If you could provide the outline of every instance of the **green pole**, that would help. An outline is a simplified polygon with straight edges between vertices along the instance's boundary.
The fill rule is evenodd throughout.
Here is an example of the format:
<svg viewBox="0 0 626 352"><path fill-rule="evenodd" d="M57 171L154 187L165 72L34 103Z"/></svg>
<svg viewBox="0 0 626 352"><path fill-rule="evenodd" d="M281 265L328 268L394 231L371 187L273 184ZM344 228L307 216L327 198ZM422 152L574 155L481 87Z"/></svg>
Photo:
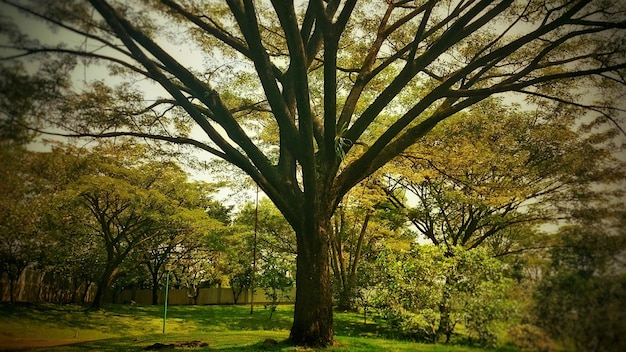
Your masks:
<svg viewBox="0 0 626 352"><path fill-rule="evenodd" d="M257 240L258 218L258 204L259 188L257 183L256 191L256 195L254 227L254 231L253 254L253 268L251 276L250 287L251 296L250 299L250 314L253 315L254 297L254 290L255 280L256 268L257 246Z"/></svg>
<svg viewBox="0 0 626 352"><path fill-rule="evenodd" d="M163 327L162 332L165 333L166 329L167 310L168 302L169 282L169 272L168 270L166 277L165 297L164 302L164 310Z"/></svg>

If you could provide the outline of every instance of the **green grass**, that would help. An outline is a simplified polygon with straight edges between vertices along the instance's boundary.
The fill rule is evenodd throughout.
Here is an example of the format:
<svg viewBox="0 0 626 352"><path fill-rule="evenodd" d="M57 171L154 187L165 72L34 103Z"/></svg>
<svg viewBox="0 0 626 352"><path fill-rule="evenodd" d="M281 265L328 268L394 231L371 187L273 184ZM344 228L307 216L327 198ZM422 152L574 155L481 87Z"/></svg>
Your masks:
<svg viewBox="0 0 626 352"><path fill-rule="evenodd" d="M80 306L70 305L60 306L48 304L36 305L0 305L0 348L15 345L16 338L25 344L35 345L33 341L61 342L74 344L45 348L46 351L113 351L117 350L139 351L155 343L171 344L198 340L208 343L209 347L185 348L186 350L241 351L269 350L274 351L305 351L308 349L292 347L287 340L292 320L293 305L279 306L270 321L269 311L256 305L254 314L250 315L250 306L169 306L166 333L162 334L163 324L163 306L106 305L104 309L95 311ZM390 339L395 333L382 323L363 324L362 316L351 313L335 313L336 346L330 347L328 351L439 351L466 352L482 350L464 346L425 344ZM267 346L263 343L266 338L278 341L277 345Z"/></svg>

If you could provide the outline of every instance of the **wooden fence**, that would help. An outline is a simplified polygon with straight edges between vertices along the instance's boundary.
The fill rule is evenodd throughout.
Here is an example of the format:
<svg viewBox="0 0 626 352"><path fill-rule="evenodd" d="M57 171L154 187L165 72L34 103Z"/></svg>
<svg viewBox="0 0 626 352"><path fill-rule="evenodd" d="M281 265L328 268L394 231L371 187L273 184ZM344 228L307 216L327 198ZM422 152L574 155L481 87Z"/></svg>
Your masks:
<svg viewBox="0 0 626 352"><path fill-rule="evenodd" d="M195 303L201 305L221 305L234 304L234 296L231 287L213 287L209 288L200 288ZM148 305L152 303L152 291L148 289L136 289L134 290L124 290L119 294L118 302L128 303L132 301L140 305ZM168 305L186 305L194 303L193 298L189 296L187 289L170 289L168 295ZM255 290L254 297L254 303L263 304L271 303L271 298L267 297L261 290ZM250 304L251 293L249 289L244 289L238 297L237 304ZM295 296L295 288L291 293L287 294L287 298L282 300L281 303L293 303ZM164 304L164 290L160 290L158 294L158 304Z"/></svg>
<svg viewBox="0 0 626 352"><path fill-rule="evenodd" d="M95 284L84 282L73 282L56 273L48 272L43 272L31 269L26 269L20 276L18 280L14 283L13 296L15 302L32 302L74 303L87 302L91 302L95 294L96 288ZM0 276L0 302L11 302L11 292L10 281L5 273Z"/></svg>
<svg viewBox="0 0 626 352"><path fill-rule="evenodd" d="M38 271L26 269L14 285L14 298L16 302L88 303L92 301L96 288L96 284L80 283L73 283L52 273L42 273ZM213 287L200 289L195 303L199 305L219 305L234 304L234 296L231 287ZM132 301L140 305L152 305L152 291L148 289L128 289L115 294L115 300L111 294L107 298L107 302L128 303ZM194 303L193 298L189 296L187 289L178 289L170 288L168 296L168 305L185 305ZM237 304L251 304L250 299L254 298L254 303L263 304L272 302L260 289L256 289L253 298L251 294L250 289L244 289L238 297ZM10 302L10 281L5 274L0 277L0 302ZM295 299L295 288L280 301L284 303L292 303ZM164 290L159 290L158 295L158 304L164 304Z"/></svg>

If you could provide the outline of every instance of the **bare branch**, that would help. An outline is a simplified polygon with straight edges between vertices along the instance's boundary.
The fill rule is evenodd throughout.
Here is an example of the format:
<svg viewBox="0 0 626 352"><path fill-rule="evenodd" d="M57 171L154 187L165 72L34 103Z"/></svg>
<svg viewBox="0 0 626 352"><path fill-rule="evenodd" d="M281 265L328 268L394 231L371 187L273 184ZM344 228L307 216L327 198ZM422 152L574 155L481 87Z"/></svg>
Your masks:
<svg viewBox="0 0 626 352"><path fill-rule="evenodd" d="M118 64L144 76L149 77L147 71L142 70L138 67L120 59L115 57L96 54L93 52L88 52L59 48L48 48L44 47L38 48L20 48L2 45L0 45L0 48L8 49L21 50L25 52L23 53L1 57L0 61L7 61L32 55L51 53L67 54L69 55L85 57L87 58L103 60Z"/></svg>
<svg viewBox="0 0 626 352"><path fill-rule="evenodd" d="M626 132L624 129L613 116L604 111L605 107L596 105L584 104L571 101L555 96L544 94L537 92L530 91L522 89L517 90L517 92L529 95L540 97L545 99L554 101L568 105L577 107L596 112L600 114L609 121L626 137ZM626 109L614 109L617 111L626 112Z"/></svg>

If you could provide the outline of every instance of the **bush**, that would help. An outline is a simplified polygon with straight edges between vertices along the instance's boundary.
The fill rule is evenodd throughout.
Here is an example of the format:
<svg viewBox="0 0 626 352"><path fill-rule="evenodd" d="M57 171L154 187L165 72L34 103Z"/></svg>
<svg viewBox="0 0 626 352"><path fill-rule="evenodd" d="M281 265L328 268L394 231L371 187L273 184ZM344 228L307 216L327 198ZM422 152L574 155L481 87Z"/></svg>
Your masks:
<svg viewBox="0 0 626 352"><path fill-rule="evenodd" d="M480 249L466 250L462 248L456 248L451 252L432 246L416 246L406 253L394 253L390 251L382 251L378 259L379 272L384 273L377 287L375 300L376 306L391 324L407 335L423 341L438 341L444 338L447 343L459 325L463 325L469 332L469 339L478 341L481 345L495 345L497 338L495 331L496 322L504 320L514 311L514 306L505 296L510 283L502 274L502 267L499 261L488 256L486 252Z"/></svg>

